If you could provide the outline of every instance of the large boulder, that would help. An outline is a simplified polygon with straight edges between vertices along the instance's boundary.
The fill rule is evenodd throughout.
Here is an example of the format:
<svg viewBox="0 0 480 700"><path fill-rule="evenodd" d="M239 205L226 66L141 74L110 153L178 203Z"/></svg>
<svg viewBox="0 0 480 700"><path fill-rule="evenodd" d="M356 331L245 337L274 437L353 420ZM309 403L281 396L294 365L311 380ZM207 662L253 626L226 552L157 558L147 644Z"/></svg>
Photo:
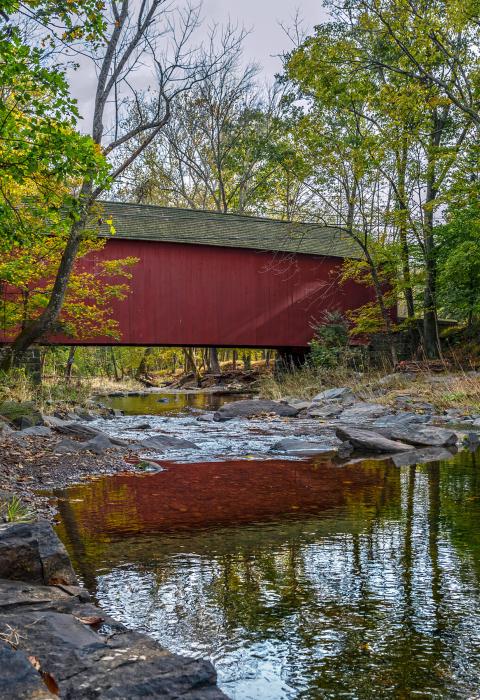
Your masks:
<svg viewBox="0 0 480 700"><path fill-rule="evenodd" d="M82 442L77 441L66 438L55 446L55 453L60 454L64 453L68 454L88 451L100 455L104 454L108 449L112 449L116 447L105 433L100 433L89 440Z"/></svg>
<svg viewBox="0 0 480 700"><path fill-rule="evenodd" d="M112 445L123 447L128 447L128 442L122 439L109 436L103 431L88 425L78 422L68 422L52 426L56 432L75 438L82 440L92 440L100 436L109 440Z"/></svg>
<svg viewBox="0 0 480 700"><path fill-rule="evenodd" d="M77 585L77 580L65 548L47 521L39 520L31 523L14 523L0 525L0 578L26 581L30 583L49 584L59 583L67 585Z"/></svg>
<svg viewBox="0 0 480 700"><path fill-rule="evenodd" d="M454 431L433 426L410 426L408 427L396 428L391 431L390 435L393 439L405 442L415 446L430 446L439 447L455 445L458 440L458 436Z"/></svg>
<svg viewBox="0 0 480 700"><path fill-rule="evenodd" d="M6 634L13 620L19 635L18 646L21 659L30 658L48 683L55 688L55 697L83 700L138 700L146 698L213 700L226 699L225 695L216 687L216 673L211 663L205 660L187 658L172 654L142 634L128 630L93 605L79 605L67 612L59 611L52 609L19 608L14 618L0 614L0 634ZM98 626L89 622L97 618L110 628L108 634L97 633ZM50 694L36 695L0 695L4 698L51 698ZM29 683L33 683L33 677L24 666ZM12 661L12 654L7 660Z"/></svg>
<svg viewBox="0 0 480 700"><path fill-rule="evenodd" d="M270 448L272 452L277 452L289 455L301 456L305 456L333 452L337 451L339 447L342 443L333 436L329 441L322 442L318 441L310 441L298 438L285 438L276 443Z"/></svg>
<svg viewBox="0 0 480 700"><path fill-rule="evenodd" d="M21 432L21 436L42 437L50 437L52 434L52 430L48 427L44 425L31 426L33 427L24 428Z"/></svg>
<svg viewBox="0 0 480 700"><path fill-rule="evenodd" d="M278 402L270 400L255 399L251 400L241 400L223 405L214 415L214 420L221 422L227 421L236 418L247 418L263 414L274 414L284 417L294 417L299 413L299 409L287 403Z"/></svg>
<svg viewBox="0 0 480 700"><path fill-rule="evenodd" d="M345 407L344 405L338 401L334 401L324 404L320 403L312 402L307 412L307 416L313 418L318 418L322 419L331 418L337 418L341 414Z"/></svg>
<svg viewBox="0 0 480 700"><path fill-rule="evenodd" d="M356 449L360 449L368 452L391 453L408 451L413 449L411 445L392 440L376 432L347 426L336 427L336 435L343 441L347 441Z"/></svg>

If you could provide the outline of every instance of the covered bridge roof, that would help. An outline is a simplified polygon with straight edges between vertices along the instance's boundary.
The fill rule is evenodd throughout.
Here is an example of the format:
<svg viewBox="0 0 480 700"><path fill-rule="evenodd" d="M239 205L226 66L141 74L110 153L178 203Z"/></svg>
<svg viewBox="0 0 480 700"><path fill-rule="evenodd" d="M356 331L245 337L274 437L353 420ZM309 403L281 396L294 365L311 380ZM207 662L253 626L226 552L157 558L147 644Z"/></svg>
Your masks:
<svg viewBox="0 0 480 700"><path fill-rule="evenodd" d="M361 251L351 238L335 227L326 227L312 223L301 223L234 214L226 214L208 211L114 202L100 202L103 220L112 218L116 238L241 248L326 256L360 258ZM102 223L100 227L100 235L110 236L108 224Z"/></svg>

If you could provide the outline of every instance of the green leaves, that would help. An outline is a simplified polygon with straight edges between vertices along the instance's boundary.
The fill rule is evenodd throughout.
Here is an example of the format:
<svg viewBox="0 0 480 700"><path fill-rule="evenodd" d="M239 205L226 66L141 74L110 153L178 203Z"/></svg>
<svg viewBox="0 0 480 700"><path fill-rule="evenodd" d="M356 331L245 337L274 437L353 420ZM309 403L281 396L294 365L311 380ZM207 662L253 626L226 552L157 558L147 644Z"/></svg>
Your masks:
<svg viewBox="0 0 480 700"><path fill-rule="evenodd" d="M44 65L42 52L23 43L18 31L2 28L0 34L0 248L7 248L14 243L22 242L35 234L36 228L31 219L44 220L52 224L61 209L73 212L78 204L70 193L82 179L89 178L97 182L104 182L107 176L107 166L102 154L91 138L76 132L77 109L75 101L71 98L64 73L59 68L48 68Z"/></svg>

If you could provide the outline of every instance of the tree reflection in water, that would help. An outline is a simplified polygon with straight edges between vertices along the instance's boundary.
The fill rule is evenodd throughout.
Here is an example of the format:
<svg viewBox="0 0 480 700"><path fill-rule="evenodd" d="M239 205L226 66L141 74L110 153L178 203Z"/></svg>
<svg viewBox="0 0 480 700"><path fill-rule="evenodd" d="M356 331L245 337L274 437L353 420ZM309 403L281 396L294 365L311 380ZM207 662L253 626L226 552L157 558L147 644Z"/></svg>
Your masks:
<svg viewBox="0 0 480 700"><path fill-rule="evenodd" d="M365 462L340 467L324 459L301 462L239 462L224 464L175 465L161 475L107 477L62 493L59 531L87 585L95 589L99 603L129 626L149 632L172 651L210 657L216 665L222 688L233 698L474 698L480 686L480 485L475 454L463 453L448 462L398 470L386 462Z"/></svg>

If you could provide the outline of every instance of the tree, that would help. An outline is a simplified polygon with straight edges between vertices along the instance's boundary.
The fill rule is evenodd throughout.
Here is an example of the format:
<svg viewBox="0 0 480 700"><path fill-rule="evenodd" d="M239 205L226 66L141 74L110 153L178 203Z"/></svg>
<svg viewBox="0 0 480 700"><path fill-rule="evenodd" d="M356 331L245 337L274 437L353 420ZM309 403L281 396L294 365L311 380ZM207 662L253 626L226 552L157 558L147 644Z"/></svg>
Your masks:
<svg viewBox="0 0 480 700"><path fill-rule="evenodd" d="M472 144L460 162L457 175L453 182L449 192L448 205L445 224L435 228L438 244L437 256L439 304L444 314L461 321L466 321L468 328L472 328L480 316L480 209L478 205L480 198L480 164L478 144Z"/></svg>
<svg viewBox="0 0 480 700"><path fill-rule="evenodd" d="M85 256L92 255L104 246L105 240L84 236L69 284L62 310L53 332L74 338L81 334L85 338L108 336L119 340L118 324L111 316L111 302L115 299L124 299L128 293L128 281L131 277L130 268L138 261L134 258L117 259L97 263L95 273L87 271L84 262ZM3 339L8 339L20 328L24 328L41 314L47 303L55 274L59 254L64 244L64 237L57 235L45 235L32 242L11 248L8 252L3 254L0 263L0 287L3 293L1 317Z"/></svg>
<svg viewBox="0 0 480 700"><path fill-rule="evenodd" d="M230 63L198 83L188 94L181 95L172 105L172 117L159 138L126 173L119 189L121 196L139 202L207 209L220 212L257 213L265 208L268 199L265 195L272 183L279 166L275 151L279 136L286 131L281 116L281 93L277 87L265 93L256 84L257 69L255 65L241 66L241 44Z"/></svg>
<svg viewBox="0 0 480 700"><path fill-rule="evenodd" d="M447 102L464 114L468 120L480 127L480 57L477 49L480 42L480 6L478 0L423 0L414 3L410 0L358 0L353 4L345 5L367 34L375 34L375 43L367 42L363 63L364 67L403 76L418 85L428 85L434 89L439 98L445 98ZM392 50L380 54L375 49L383 44Z"/></svg>
<svg viewBox="0 0 480 700"><path fill-rule="evenodd" d="M398 272L402 283L395 285L404 292L410 322L415 323L416 286L421 277L412 275L413 253L418 253L417 262L421 259L424 290L423 307L423 339L425 355L435 358L439 352L437 320L437 281L435 225L448 189L451 174L472 130L473 120L465 111L456 109L434 81L418 80L404 69L403 50L389 32L379 30L377 8L396 4L359 2L330 6L335 20L317 28L315 36L307 38L286 60L287 75L299 91L298 95L311 102L300 122L301 127L307 134L307 153L311 153L313 179L323 210L334 214L346 231L357 240L372 271L372 277L382 317L387 319L377 266L369 250L368 240L386 245L400 243ZM408 2L398 2L402 6L405 41L411 43L410 25L416 21L416 8ZM445 76L453 66L433 47L437 71ZM431 36L417 46L418 52L427 51ZM344 198L338 206L338 186ZM316 152L317 144L324 142L325 146ZM397 41L402 24L397 24ZM330 140L332 154L327 150Z"/></svg>
<svg viewBox="0 0 480 700"><path fill-rule="evenodd" d="M22 8L43 17L55 16L66 23L66 43L74 28L74 17L86 23L75 28L75 33L81 35L84 31L93 38L99 20L89 16L93 11L93 2L81 3L32 3L4 3L0 24L0 247L5 250L12 244L30 240L37 229L35 218L58 219L60 210L64 219L78 214L75 197L67 196L64 185L67 180L74 186L87 176L99 184L106 175L103 156L90 138L80 134L74 129L78 115L74 101L70 98L64 70L44 64L45 51L25 44L19 31L11 22L6 13Z"/></svg>
<svg viewBox="0 0 480 700"><path fill-rule="evenodd" d="M1 365L4 370L10 367L14 359L53 328L60 314L92 205L105 190L108 182L115 181L154 140L170 119L172 100L228 61L231 52L238 42L238 37L231 28L222 35L219 49L215 52L215 36L211 37L210 52L191 46L191 37L199 21L199 8L189 7L174 14L166 0L153 0L149 3L143 1L134 6L127 0L112 0L110 10L103 18L105 23L104 40L101 44L86 37L86 47L98 69L92 130L92 138L98 151L110 158L109 178L98 181L98 171L85 173L73 197L76 206L74 214L70 216L70 227L47 304L39 316L24 327L9 347L4 351ZM153 105L147 110L141 96L141 90L135 82L135 71L139 64L149 62L156 82ZM126 103L134 103L138 122L130 129L121 116ZM119 148L129 143L136 138L136 148L123 158L117 158ZM108 106L109 100L113 101L113 129L107 131L106 127L110 114Z"/></svg>

